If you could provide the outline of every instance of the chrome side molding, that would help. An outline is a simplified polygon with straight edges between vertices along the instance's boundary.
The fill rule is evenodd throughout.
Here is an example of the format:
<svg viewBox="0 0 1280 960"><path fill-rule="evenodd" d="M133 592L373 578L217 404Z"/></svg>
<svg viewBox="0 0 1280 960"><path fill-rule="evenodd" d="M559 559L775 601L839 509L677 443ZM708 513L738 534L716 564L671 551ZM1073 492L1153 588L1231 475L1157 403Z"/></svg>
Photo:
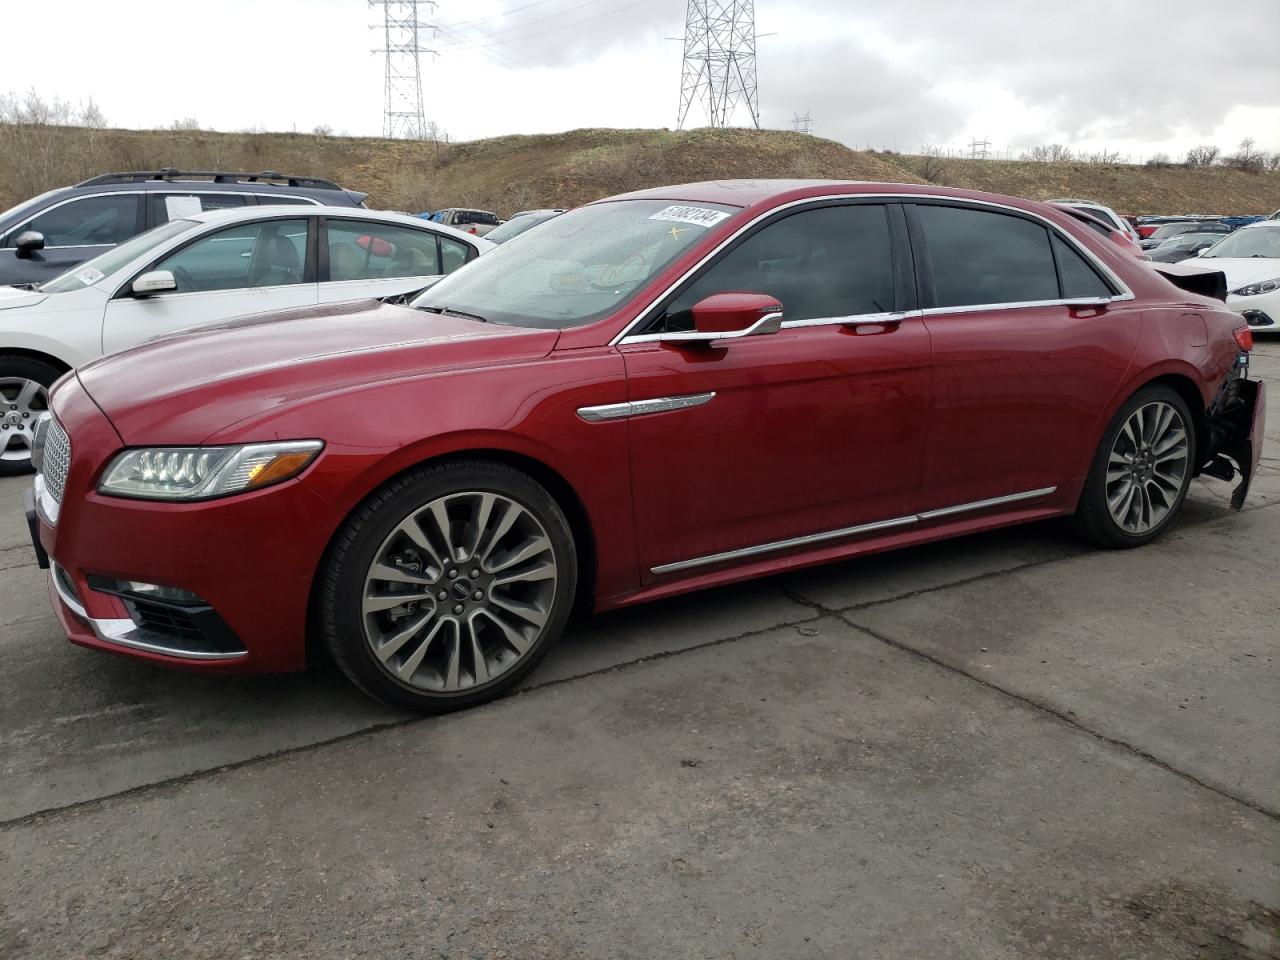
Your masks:
<svg viewBox="0 0 1280 960"><path fill-rule="evenodd" d="M1056 486L1043 488L936 509L915 514L748 547L652 567L650 572L659 575L741 559L761 554L889 529L908 526L961 513L980 510L1048 496L1057 490Z"/></svg>
<svg viewBox="0 0 1280 960"><path fill-rule="evenodd" d="M715 397L714 391L706 393L626 402L578 408L577 413L580 418L588 422L601 422L694 407L707 403Z"/></svg>

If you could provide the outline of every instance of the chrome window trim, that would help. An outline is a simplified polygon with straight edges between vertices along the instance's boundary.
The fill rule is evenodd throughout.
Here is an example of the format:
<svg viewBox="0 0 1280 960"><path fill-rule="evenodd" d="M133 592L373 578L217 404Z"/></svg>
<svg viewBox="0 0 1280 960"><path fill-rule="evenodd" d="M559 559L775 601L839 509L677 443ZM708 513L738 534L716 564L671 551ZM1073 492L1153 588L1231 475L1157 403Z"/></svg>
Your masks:
<svg viewBox="0 0 1280 960"><path fill-rule="evenodd" d="M822 326L834 326L855 327L865 325L888 325L923 316L924 311L914 310L807 319L788 321L784 319L781 324L782 330ZM640 334L626 338L625 344L634 344L654 342L680 342L680 334ZM697 342L714 344L717 340L688 338Z"/></svg>
<svg viewBox="0 0 1280 960"><path fill-rule="evenodd" d="M247 650L228 652L194 652L177 649L146 639L156 634L139 627L130 618L95 618L90 616L83 605L66 591L55 571L51 568L49 575L59 599L74 613L89 626L97 638L105 643L182 659L207 661L239 659L247 656Z"/></svg>
<svg viewBox="0 0 1280 960"><path fill-rule="evenodd" d="M1034 219L1052 231L1064 242L1081 255L1120 292L1106 302L1134 301L1135 295L1125 282L1090 250L1052 221L1036 212L993 201L941 195L909 193L846 193L805 198L789 202L762 212L751 220L743 224L653 299L630 324L610 340L609 345L616 346L624 342L646 342L647 335L628 336L631 331L641 327L651 320L658 305L745 233L763 221L780 212L807 206L844 200L908 202L913 201L943 201L1004 211ZM1049 300L1011 304L1003 303L967 306L963 308L927 308L923 313L988 310L1060 305L1071 301ZM821 323L806 321L783 321L783 328L802 324L817 326L841 321L823 318Z"/></svg>
<svg viewBox="0 0 1280 960"><path fill-rule="evenodd" d="M762 544L651 567L650 573L659 575L736 560L758 555L882 530L908 526L961 513L1046 497L1057 490L1056 485L1044 488L970 502L890 519Z"/></svg>
<svg viewBox="0 0 1280 960"><path fill-rule="evenodd" d="M577 409L577 415L583 420L591 423L602 422L689 408L705 404L715 397L715 391L705 393L677 396L584 407Z"/></svg>

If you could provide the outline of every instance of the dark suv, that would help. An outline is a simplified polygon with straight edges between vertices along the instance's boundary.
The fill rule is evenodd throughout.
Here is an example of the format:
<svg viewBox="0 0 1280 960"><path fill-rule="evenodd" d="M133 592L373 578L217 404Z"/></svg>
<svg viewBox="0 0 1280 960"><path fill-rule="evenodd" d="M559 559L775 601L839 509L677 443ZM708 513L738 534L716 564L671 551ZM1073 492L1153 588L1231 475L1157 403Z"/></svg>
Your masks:
<svg viewBox="0 0 1280 960"><path fill-rule="evenodd" d="M256 174L182 171L173 169L105 174L72 186L54 189L0 214L0 285L41 283L152 227L198 212L249 205L304 204L347 206L362 206L367 194L346 190L329 180L311 177L287 176L271 171Z"/></svg>

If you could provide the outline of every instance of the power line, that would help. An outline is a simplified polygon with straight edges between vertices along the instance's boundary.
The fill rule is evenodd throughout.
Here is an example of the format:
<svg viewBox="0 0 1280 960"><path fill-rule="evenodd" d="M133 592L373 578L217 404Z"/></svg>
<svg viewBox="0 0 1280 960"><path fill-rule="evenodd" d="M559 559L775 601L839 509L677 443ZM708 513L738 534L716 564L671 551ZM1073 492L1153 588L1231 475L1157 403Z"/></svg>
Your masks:
<svg viewBox="0 0 1280 960"><path fill-rule="evenodd" d="M695 103L700 105L711 127L728 127L738 104L746 106L753 127L760 128L756 71L756 32L753 0L688 0L681 82L681 92L677 128L683 128Z"/></svg>

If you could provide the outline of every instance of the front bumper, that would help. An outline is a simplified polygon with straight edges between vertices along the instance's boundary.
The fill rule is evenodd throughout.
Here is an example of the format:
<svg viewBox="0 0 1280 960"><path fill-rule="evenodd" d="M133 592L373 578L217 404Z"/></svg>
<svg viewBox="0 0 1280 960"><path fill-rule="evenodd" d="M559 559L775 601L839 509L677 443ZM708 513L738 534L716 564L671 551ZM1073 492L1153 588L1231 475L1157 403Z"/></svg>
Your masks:
<svg viewBox="0 0 1280 960"><path fill-rule="evenodd" d="M100 472L123 445L108 421L73 379L54 393L54 413L73 438L74 456L54 524L43 509L37 512L34 535L51 562L49 589L51 602L70 640L83 646L204 672L280 672L305 666L307 616L312 578L338 520L329 504L297 480L243 495L196 503L144 501L102 496L95 489ZM111 586L118 581L138 581L186 590L203 601L199 606L181 606L137 603Z"/></svg>
<svg viewBox="0 0 1280 960"><path fill-rule="evenodd" d="M1280 290L1260 295L1244 297L1229 293L1225 302L1229 308L1242 315L1251 328L1257 331L1280 333Z"/></svg>

